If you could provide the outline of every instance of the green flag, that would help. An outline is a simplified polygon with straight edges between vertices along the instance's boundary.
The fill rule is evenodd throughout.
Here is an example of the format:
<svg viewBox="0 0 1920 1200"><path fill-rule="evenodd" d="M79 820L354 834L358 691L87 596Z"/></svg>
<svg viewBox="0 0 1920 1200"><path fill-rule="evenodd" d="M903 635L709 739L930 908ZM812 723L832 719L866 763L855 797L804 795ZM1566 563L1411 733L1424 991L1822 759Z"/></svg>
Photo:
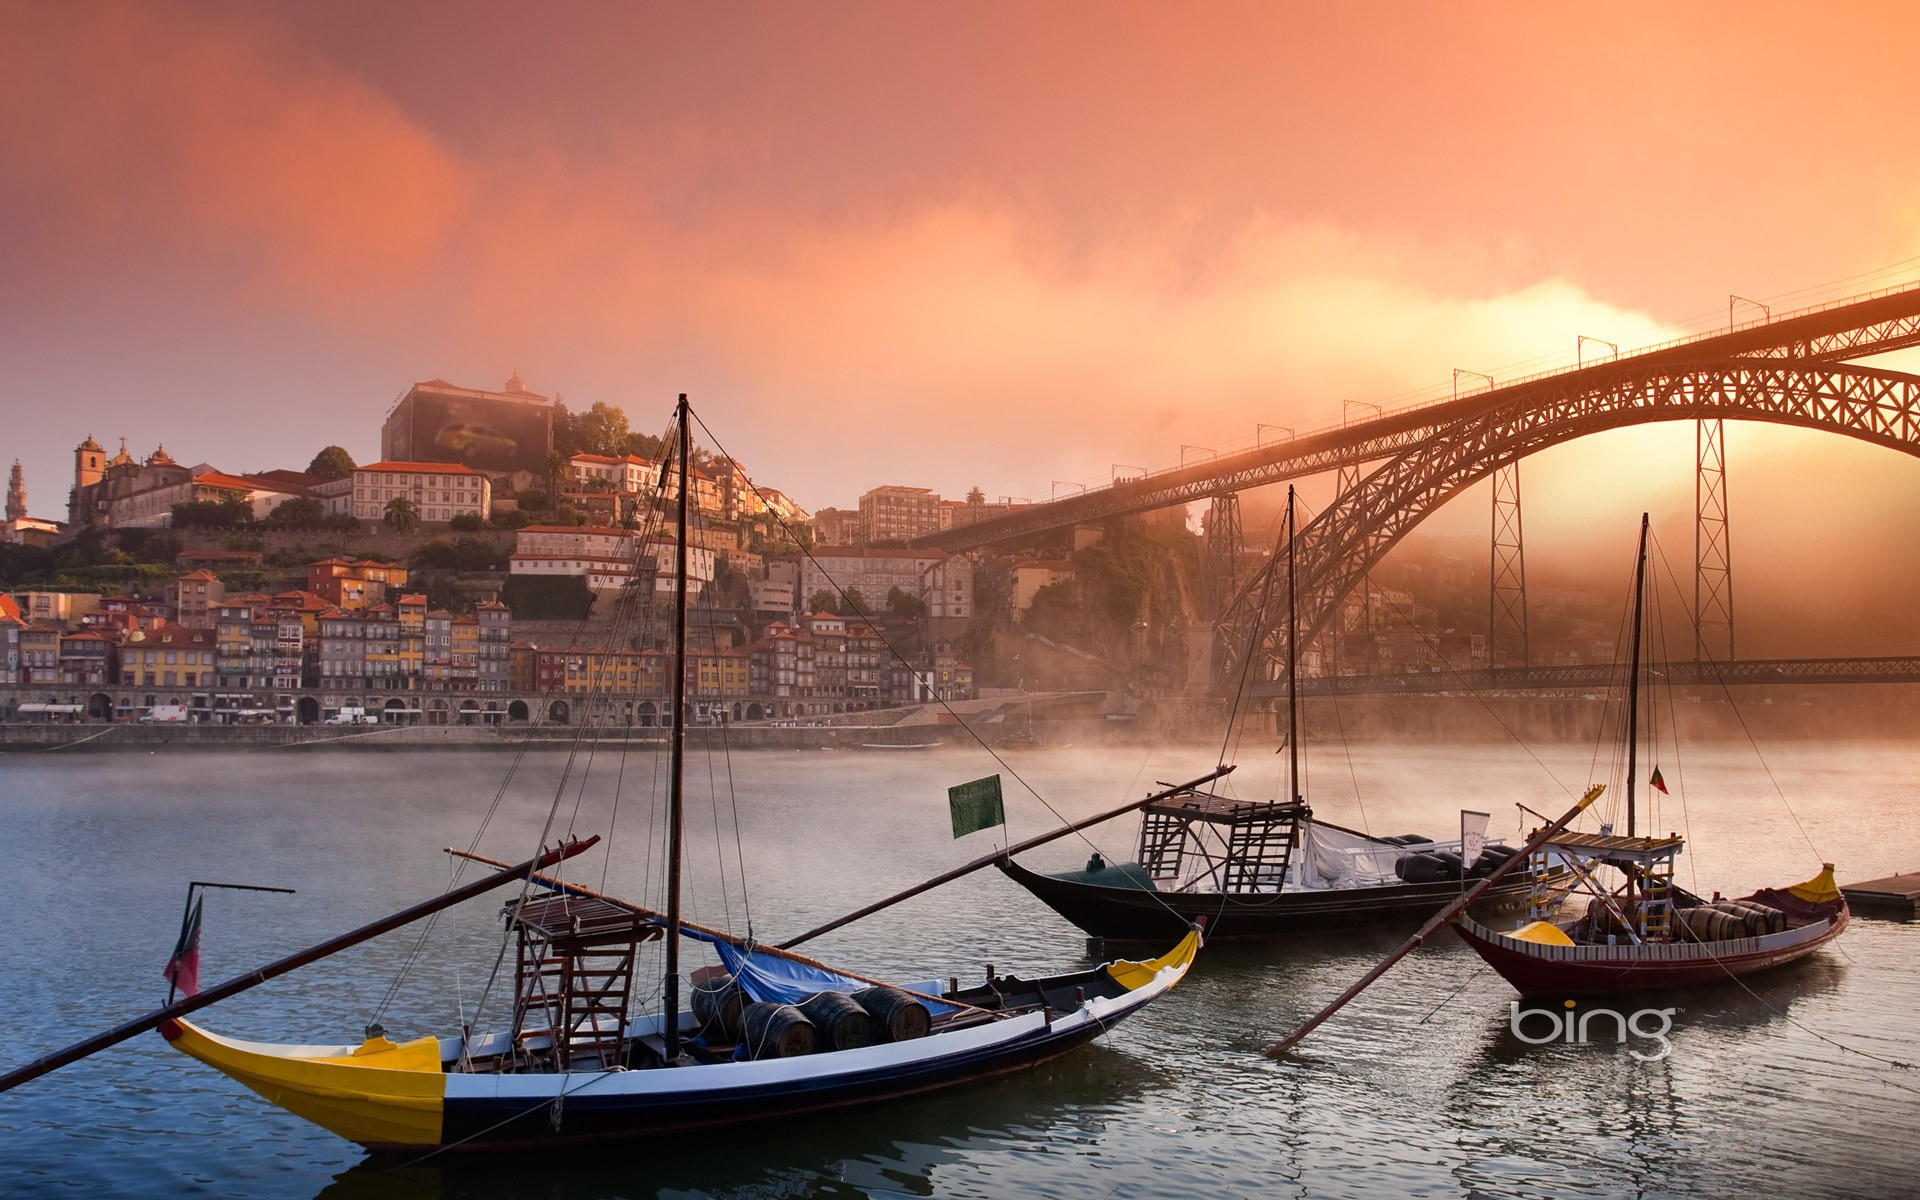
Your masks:
<svg viewBox="0 0 1920 1200"><path fill-rule="evenodd" d="M1004 824L1004 812L999 774L990 776L949 788L949 800L954 838L959 838L980 830Z"/></svg>

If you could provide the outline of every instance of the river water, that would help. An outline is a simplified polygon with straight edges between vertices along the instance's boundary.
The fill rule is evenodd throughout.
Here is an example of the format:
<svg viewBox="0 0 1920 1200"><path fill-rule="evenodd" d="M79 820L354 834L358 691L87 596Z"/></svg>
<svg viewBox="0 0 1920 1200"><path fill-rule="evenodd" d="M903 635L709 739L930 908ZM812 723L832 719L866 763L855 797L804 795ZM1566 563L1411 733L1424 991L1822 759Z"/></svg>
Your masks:
<svg viewBox="0 0 1920 1200"><path fill-rule="evenodd" d="M1415 954L1284 1063L1265 1061L1259 1049L1334 996L1405 934L1344 935L1263 948L1211 947L1181 987L1095 1045L1026 1075L868 1112L556 1162L367 1162L361 1152L144 1036L0 1097L0 1196L815 1196L1429 1196L1906 1195L1920 1187L1920 1074L1875 1059L1920 1060L1920 927L1859 919L1834 948L1761 979L1647 1002L1675 1006L1666 1057L1651 1038L1531 1046L1508 1031L1510 990L1449 934ZM294 897L219 891L207 899L202 978L214 982L440 891L449 878L443 846L477 844L496 858L524 859L552 809L557 831L614 832L611 855L578 859L570 875L635 899L658 899L660 764L649 749L578 755L561 790L565 752L254 752L0 757L0 864L8 879L0 1000L0 1061L15 1063L156 1006L188 879L296 887ZM998 833L951 840L943 789L998 769L982 752L758 751L691 759L688 859L691 916L776 940L988 850ZM1733 893L1805 879L1830 859L1845 881L1920 868L1916 743L1868 742L1704 747L1660 765L1675 794L1646 823L1692 834L1681 883ZM416 942L408 930L265 985L201 1014L214 1030L264 1041L352 1042L376 1010L397 1038L498 1019L501 991L481 999L498 944L497 900L485 899L442 917L389 1006L381 1002ZM1324 819L1381 832L1454 836L1460 807L1493 812L1496 834L1518 832L1517 802L1558 813L1589 776L1593 747L1373 746L1316 750L1310 800ZM812 943L811 952L864 973L917 977L1068 968L1086 962L1082 936L991 869ZM1009 753L1007 764L1062 815L1080 816L1209 769L1217 747ZM1239 795L1273 796L1282 759L1249 744L1233 782ZM1057 818L1008 777L1012 836L1037 834ZM1047 869L1080 865L1089 845L1069 838L1030 855ZM1090 831L1110 859L1131 858L1132 821Z"/></svg>

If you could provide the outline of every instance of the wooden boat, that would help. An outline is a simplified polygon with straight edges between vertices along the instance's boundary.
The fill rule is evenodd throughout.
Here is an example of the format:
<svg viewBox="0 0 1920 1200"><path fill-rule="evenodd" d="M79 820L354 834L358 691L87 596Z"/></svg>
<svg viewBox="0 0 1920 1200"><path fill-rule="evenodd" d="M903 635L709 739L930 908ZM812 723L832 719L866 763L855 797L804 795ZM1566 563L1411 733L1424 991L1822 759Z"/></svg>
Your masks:
<svg viewBox="0 0 1920 1200"><path fill-rule="evenodd" d="M968 988L953 980L895 987L681 920L680 897L687 607L686 516L691 414L682 395L676 416L679 507L672 678L682 682L671 713L666 912L655 912L540 873L539 868L586 848L575 842L464 888L255 974L264 979L503 882L524 878L522 894L505 908L507 936L517 944L513 1015L503 1030L393 1041L375 1024L359 1044L285 1045L231 1039L184 1018L185 1013L252 984L254 977L238 979L0 1078L0 1091L144 1028L158 1028L173 1048L241 1082L271 1102L371 1150L492 1149L650 1137L898 1099L1035 1066L1101 1035L1178 984L1195 960L1201 937L1189 928L1159 957L1034 978L994 975ZM659 1013L636 1013L638 947L656 939L665 953ZM683 1006L679 956L683 938L712 947L722 964L696 975L691 1007ZM837 1015L831 1025L816 1025L796 1004Z"/></svg>
<svg viewBox="0 0 1920 1200"><path fill-rule="evenodd" d="M1172 952L1150 962L1120 963L1036 980L1001 976L942 997L954 1008L920 1038L796 1056L729 1061L733 1047L719 1042L665 1066L662 1014L633 1020L605 1039L588 1027L576 1030L557 1048L551 1036L424 1037L397 1044L378 1034L357 1045L278 1045L224 1038L181 1019L161 1028L173 1047L231 1077L278 1105L374 1152L436 1147L482 1150L654 1137L898 1099L1038 1065L1091 1040L1161 995L1185 975L1199 944L1191 932ZM675 1017L682 1045L690 1047L699 1021L689 1012ZM588 1041L597 1054L617 1045L611 1057L589 1064L574 1057Z"/></svg>
<svg viewBox="0 0 1920 1200"><path fill-rule="evenodd" d="M1299 793L1297 694L1294 682L1293 492L1289 490L1287 539L1289 611L1288 786L1292 801L1246 801L1188 790L1145 806L1135 861L1114 867L1095 854L1082 871L1048 874L1033 871L1006 855L997 864L1003 873L1086 933L1118 942L1163 942L1194 921L1205 917L1208 941L1268 939L1359 926L1419 923L1487 875L1514 852L1494 840L1469 864L1466 839L1438 842L1419 836L1377 837L1315 819ZM1542 866L1540 879L1515 878L1488 889L1478 902L1487 910L1524 907L1538 887L1557 885L1564 873L1558 866Z"/></svg>
<svg viewBox="0 0 1920 1200"><path fill-rule="evenodd" d="M1456 927L1465 941L1518 990L1527 995L1569 995L1702 985L1777 967L1812 954L1845 931L1850 915L1829 863L1811 880L1787 887L1763 889L1736 900L1698 898L1673 883L1675 862L1685 846L1680 836L1637 836L1634 785L1639 726L1638 703L1648 526L1643 513L1637 560L1627 689L1625 834L1560 832L1538 843L1536 865L1549 854L1572 860L1576 894L1588 898L1585 911L1573 919L1550 920L1561 898L1537 896L1527 926L1501 933L1463 916Z"/></svg>
<svg viewBox="0 0 1920 1200"><path fill-rule="evenodd" d="M1440 854L1459 856L1460 842L1377 838L1312 819L1306 806L1244 801L1196 793L1157 802L1144 809L1137 861L1115 866L1094 855L1082 871L1053 874L1038 873L1005 856L995 865L1073 925L1092 935L1121 942L1161 942L1204 917L1208 940L1255 940L1362 926L1416 923L1437 910L1508 857L1506 847L1490 845L1477 868L1422 882L1407 882L1395 869L1417 872L1410 862L1441 865ZM1479 902L1488 910L1524 908L1535 891L1535 880L1520 878L1497 883ZM1549 871L1550 880L1558 882L1563 872Z"/></svg>

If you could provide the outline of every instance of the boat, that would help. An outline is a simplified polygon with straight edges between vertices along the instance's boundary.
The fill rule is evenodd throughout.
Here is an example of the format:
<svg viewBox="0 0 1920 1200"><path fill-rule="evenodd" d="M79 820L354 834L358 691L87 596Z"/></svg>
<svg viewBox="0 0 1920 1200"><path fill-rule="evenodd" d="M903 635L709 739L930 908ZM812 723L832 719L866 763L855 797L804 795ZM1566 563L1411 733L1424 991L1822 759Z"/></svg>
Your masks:
<svg viewBox="0 0 1920 1200"><path fill-rule="evenodd" d="M679 497L672 639L675 681L667 810L665 912L648 909L545 872L592 843L571 840L516 866L454 851L497 868L493 874L322 945L243 975L0 1077L0 1092L147 1029L157 1029L173 1049L236 1080L277 1106L375 1152L437 1153L622 1141L729 1127L894 1100L1033 1067L1092 1040L1163 995L1187 974L1201 946L1200 931L1186 928L1164 954L1046 975L997 974L963 986L957 979L886 983L681 918L681 885L686 689L688 474L692 414L683 394L675 418ZM186 1017L214 1001L512 881L520 893L505 905L501 960L510 967L512 1014L495 1033L470 1028L394 1041L376 1022L357 1043L284 1044L234 1039ZM658 1012L644 1013L640 947L656 941L664 958ZM681 979L682 942L710 949L718 961ZM193 909L175 959L187 953Z"/></svg>
<svg viewBox="0 0 1920 1200"><path fill-rule="evenodd" d="M1642 630L1645 604L1648 521L1643 513L1637 555L1626 699L1625 830L1618 834L1605 825L1598 834L1563 830L1540 842L1533 854L1536 864L1551 856L1573 863L1574 894L1586 897L1586 908L1573 918L1553 919L1564 898L1540 896L1530 905L1530 922L1511 932L1497 931L1463 915L1456 925L1461 938L1516 989L1528 996L1605 994L1716 983L1787 964L1812 954L1844 933L1851 915L1829 863L1805 883L1763 888L1735 899L1701 898L1674 883L1674 867L1685 846L1678 834L1652 835L1637 832L1634 777L1637 769ZM1652 785L1664 789L1656 766Z"/></svg>
<svg viewBox="0 0 1920 1200"><path fill-rule="evenodd" d="M1112 865L1096 852L1081 870L1048 874L1029 869L1008 853L996 864L1004 874L1087 934L1116 942L1163 942L1194 921L1205 917L1208 941L1268 939L1363 926L1417 923L1489 875L1515 853L1499 839L1486 840L1463 827L1461 838L1437 841L1420 835L1376 836L1316 819L1300 793L1298 710L1294 663L1296 608L1294 592L1295 501L1290 487L1287 512L1288 598L1288 800L1241 800L1191 788L1144 806L1134 861ZM1538 889L1559 885L1564 871L1543 865L1539 877L1497 882L1478 899L1484 910L1516 909L1526 905Z"/></svg>

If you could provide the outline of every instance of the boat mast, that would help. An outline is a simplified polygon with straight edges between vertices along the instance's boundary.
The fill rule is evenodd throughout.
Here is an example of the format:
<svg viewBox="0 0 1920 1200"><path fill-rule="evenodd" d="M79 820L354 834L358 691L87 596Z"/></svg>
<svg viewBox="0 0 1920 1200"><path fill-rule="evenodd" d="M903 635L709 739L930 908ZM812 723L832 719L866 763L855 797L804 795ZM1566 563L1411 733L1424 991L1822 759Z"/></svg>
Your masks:
<svg viewBox="0 0 1920 1200"><path fill-rule="evenodd" d="M1287 526L1288 634L1287 641L1288 716L1289 792L1293 803L1300 803L1298 750L1297 637L1297 603L1295 581L1295 553L1296 531L1295 490L1291 484L1288 491Z"/></svg>
<svg viewBox="0 0 1920 1200"><path fill-rule="evenodd" d="M686 648L690 430L690 412L686 394L678 396L676 416L678 485L674 624L672 665L674 684L670 745L670 778L668 804L668 868L662 1039L668 1064L678 1057L679 975L679 944L681 924L681 880L686 672Z"/></svg>
<svg viewBox="0 0 1920 1200"><path fill-rule="evenodd" d="M1630 666L1627 693L1627 765L1625 786L1626 836L1635 836L1635 788L1639 676L1641 656L1646 557L1649 523L1647 513L1643 512L1637 552L1630 647Z"/></svg>

